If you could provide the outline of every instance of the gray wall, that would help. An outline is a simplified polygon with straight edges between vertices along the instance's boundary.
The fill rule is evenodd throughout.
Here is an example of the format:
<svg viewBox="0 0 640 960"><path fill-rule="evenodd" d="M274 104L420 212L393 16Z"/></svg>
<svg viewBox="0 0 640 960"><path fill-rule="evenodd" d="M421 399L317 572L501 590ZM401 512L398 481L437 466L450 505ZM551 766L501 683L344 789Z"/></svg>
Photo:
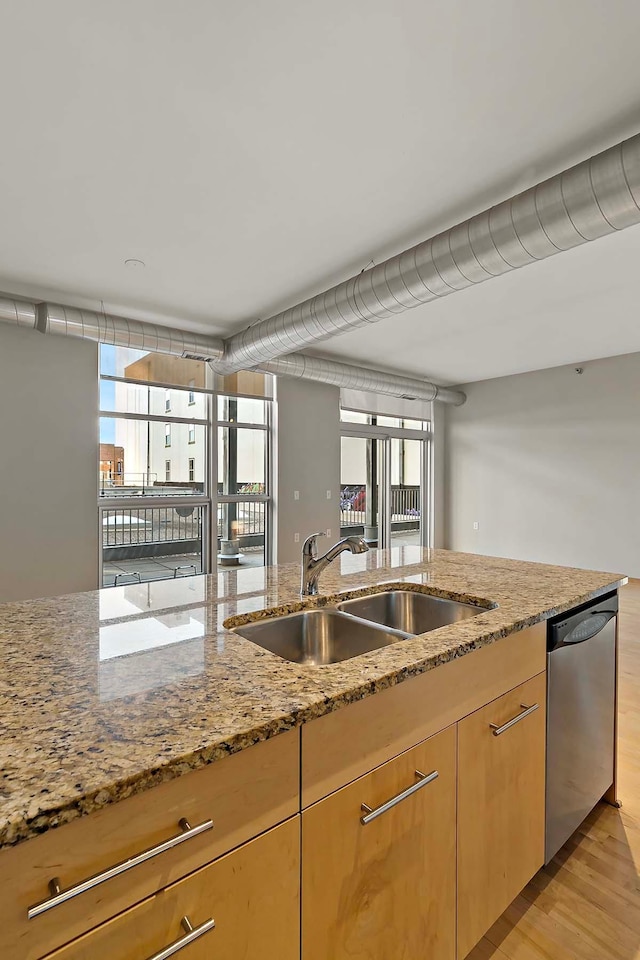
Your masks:
<svg viewBox="0 0 640 960"><path fill-rule="evenodd" d="M582 375L575 374L574 367L562 367L467 385L468 402L462 407L446 409L446 543L450 549L614 571L640 578L640 511L638 507L640 475L640 353L586 363Z"/></svg>
<svg viewBox="0 0 640 960"><path fill-rule="evenodd" d="M98 444L97 347L90 343L57 338L0 323L0 591L0 601L47 596L96 588L98 575L97 481Z"/></svg>
<svg viewBox="0 0 640 960"><path fill-rule="evenodd" d="M339 539L340 437L339 388L311 382L279 377L277 381L277 389L275 490L277 523L275 561L279 563L299 560L302 542L310 533L331 530L331 539L327 545ZM299 500L294 499L294 491L299 491ZM296 532L300 537L299 543L294 540ZM327 490L331 491L331 499L327 499Z"/></svg>

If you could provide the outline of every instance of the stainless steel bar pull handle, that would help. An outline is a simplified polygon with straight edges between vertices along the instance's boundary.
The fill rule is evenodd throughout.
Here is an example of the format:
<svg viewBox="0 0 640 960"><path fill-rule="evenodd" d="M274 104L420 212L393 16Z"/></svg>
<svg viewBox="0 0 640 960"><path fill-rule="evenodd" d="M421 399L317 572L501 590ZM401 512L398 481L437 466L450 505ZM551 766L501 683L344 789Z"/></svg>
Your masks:
<svg viewBox="0 0 640 960"><path fill-rule="evenodd" d="M49 882L50 896L44 900L28 908L28 919L30 920L115 877L213 828L213 820L207 820L197 825L192 827L187 819L183 818L178 822L182 832L171 838L134 856L122 861L100 873L96 874L65 890L62 889L59 878L55 877Z"/></svg>
<svg viewBox="0 0 640 960"><path fill-rule="evenodd" d="M181 924L186 933L181 937L170 944L159 952L148 958L148 960L166 960L211 930L215 928L215 922L212 918L206 921L197 927L193 927L188 917L184 916L181 920Z"/></svg>
<svg viewBox="0 0 640 960"><path fill-rule="evenodd" d="M536 711L539 707L538 703L529 706L521 704L522 712L500 726L493 723L489 724L490 727L494 736L498 736L505 732L522 720Z"/></svg>
<svg viewBox="0 0 640 960"><path fill-rule="evenodd" d="M428 775L416 770L414 775L419 778L417 782L376 808L373 809L363 802L360 807L366 814L360 818L361 825L366 825L418 791L425 786L438 778L439 774L436 769Z"/></svg>

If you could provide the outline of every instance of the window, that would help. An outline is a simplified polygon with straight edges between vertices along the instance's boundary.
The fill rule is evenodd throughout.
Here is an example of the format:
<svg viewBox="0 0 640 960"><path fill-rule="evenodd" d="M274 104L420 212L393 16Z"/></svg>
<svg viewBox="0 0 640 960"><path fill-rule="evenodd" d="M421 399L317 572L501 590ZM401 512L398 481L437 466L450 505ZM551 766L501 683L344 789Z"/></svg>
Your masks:
<svg viewBox="0 0 640 960"><path fill-rule="evenodd" d="M270 421L270 378L252 373L229 383L226 394L213 388L219 381L204 362L156 354L104 344L100 346L100 510L102 537L102 586L125 585L143 581L186 576L216 569L224 540L237 540L237 562L243 566L262 566L267 562L270 501L268 476ZM211 491L209 484L216 455L218 432L225 450L220 453L220 484ZM231 390L245 395L230 396Z"/></svg>
<svg viewBox="0 0 640 960"><path fill-rule="evenodd" d="M227 549L245 554L248 562L261 565L267 562L269 510L268 463L269 433L269 403L263 399L251 399L219 395L217 404L218 412L217 440L218 444L218 534L222 553ZM238 502L239 495L245 499Z"/></svg>

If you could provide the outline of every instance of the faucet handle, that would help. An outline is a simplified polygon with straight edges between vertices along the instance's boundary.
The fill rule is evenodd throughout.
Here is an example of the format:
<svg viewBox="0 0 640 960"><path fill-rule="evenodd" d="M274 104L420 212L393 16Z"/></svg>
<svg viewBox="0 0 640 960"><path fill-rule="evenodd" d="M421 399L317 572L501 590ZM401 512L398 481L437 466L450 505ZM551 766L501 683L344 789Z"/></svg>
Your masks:
<svg viewBox="0 0 640 960"><path fill-rule="evenodd" d="M310 535L304 541L302 549L303 556L309 556L315 559L316 551L316 538L326 536L324 530Z"/></svg>

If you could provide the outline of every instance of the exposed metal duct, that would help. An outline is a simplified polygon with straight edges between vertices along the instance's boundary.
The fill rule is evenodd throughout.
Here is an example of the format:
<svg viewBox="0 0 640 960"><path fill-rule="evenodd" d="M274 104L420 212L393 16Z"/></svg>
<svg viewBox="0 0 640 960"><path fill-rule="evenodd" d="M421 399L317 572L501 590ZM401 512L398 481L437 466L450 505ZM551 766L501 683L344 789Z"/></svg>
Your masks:
<svg viewBox="0 0 640 960"><path fill-rule="evenodd" d="M223 350L223 341L219 338L100 312L43 302L36 303L0 295L0 320L26 327L37 328L40 332L69 337L198 360L209 361L220 356Z"/></svg>
<svg viewBox="0 0 640 960"><path fill-rule="evenodd" d="M36 321L36 305L32 302L12 298L0 295L0 320L19 326L34 328Z"/></svg>
<svg viewBox="0 0 640 960"><path fill-rule="evenodd" d="M38 305L38 329L46 333L90 340L107 344L201 360L210 360L221 355L224 341L218 338L178 329L106 314L99 312L46 303Z"/></svg>
<svg viewBox="0 0 640 960"><path fill-rule="evenodd" d="M264 320L225 340L223 359L215 368L225 374L259 365L277 357L409 309L638 223L640 219L640 135L635 136L453 227L320 294Z"/></svg>
<svg viewBox="0 0 640 960"><path fill-rule="evenodd" d="M260 365L258 369L269 373L312 380L341 387L415 400L438 401L449 404L460 405L465 402L466 396L462 391L438 386L427 381L404 377L376 370L311 356L303 353L297 353L274 359Z"/></svg>
<svg viewBox="0 0 640 960"><path fill-rule="evenodd" d="M24 301L0 295L0 320L26 327L36 328L42 332L194 359L210 361L217 373L215 359L223 353L223 341L217 338L88 310L53 304ZM458 404L463 403L466 398L463 392L437 386L429 382L366 368L321 359L303 354L294 354L261 366L266 372L301 378L388 395Z"/></svg>

